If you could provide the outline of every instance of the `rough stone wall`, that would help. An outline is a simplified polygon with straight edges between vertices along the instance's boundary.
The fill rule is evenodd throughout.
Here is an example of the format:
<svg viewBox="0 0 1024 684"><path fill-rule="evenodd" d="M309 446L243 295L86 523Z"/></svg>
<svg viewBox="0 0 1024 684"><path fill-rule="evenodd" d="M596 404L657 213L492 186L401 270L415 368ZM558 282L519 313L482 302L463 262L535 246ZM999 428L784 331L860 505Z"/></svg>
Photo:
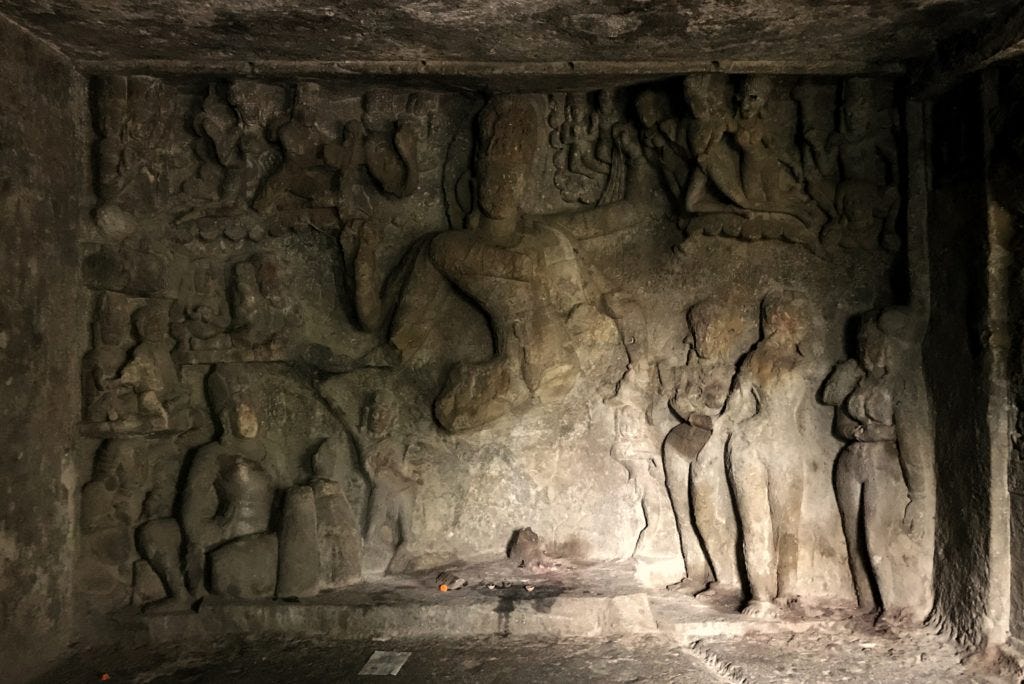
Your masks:
<svg viewBox="0 0 1024 684"><path fill-rule="evenodd" d="M925 342L925 368L935 414L935 442L937 493L935 621L963 642L977 643L981 641L989 581L990 479L990 438L984 412L988 402L984 360L986 301L986 198L983 125L979 84L974 80L939 98L931 107L932 176L928 227L931 276L932 316Z"/></svg>
<svg viewBox="0 0 1024 684"><path fill-rule="evenodd" d="M7 21L0 18L0 41L6 54L0 65L0 224L0 385L4 389L0 398L0 495L4 502L0 520L0 658L8 675L20 680L45 663L68 638L75 487L71 455L80 402L75 390L87 319L82 303L77 241L80 201L86 188L85 150L86 82L60 56Z"/></svg>

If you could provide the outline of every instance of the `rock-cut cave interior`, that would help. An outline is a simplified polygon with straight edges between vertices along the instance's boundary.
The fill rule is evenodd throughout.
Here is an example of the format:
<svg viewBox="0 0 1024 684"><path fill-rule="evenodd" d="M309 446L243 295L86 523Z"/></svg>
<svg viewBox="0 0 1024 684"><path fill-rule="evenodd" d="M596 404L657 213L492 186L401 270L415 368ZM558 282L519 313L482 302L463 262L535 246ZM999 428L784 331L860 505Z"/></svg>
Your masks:
<svg viewBox="0 0 1024 684"><path fill-rule="evenodd" d="M407 682L1024 682L1024 232L1024 48L1024 4L1018 0L608 0L202 0L0 0L0 671L11 682L341 682L382 674Z"/></svg>

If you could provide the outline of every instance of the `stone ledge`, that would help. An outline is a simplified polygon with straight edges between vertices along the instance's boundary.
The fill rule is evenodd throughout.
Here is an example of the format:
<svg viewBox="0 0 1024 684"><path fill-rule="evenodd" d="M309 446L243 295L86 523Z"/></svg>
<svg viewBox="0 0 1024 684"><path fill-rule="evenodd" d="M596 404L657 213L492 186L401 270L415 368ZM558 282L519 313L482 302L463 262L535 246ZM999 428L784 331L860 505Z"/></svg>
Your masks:
<svg viewBox="0 0 1024 684"><path fill-rule="evenodd" d="M349 639L374 638L398 638L445 635L451 636L511 635L584 637L650 633L659 630L646 593L614 596L574 597L540 597L532 599L468 596L445 599L443 603L419 603L364 605L340 605L270 602L249 604L213 602L204 603L197 613L182 613L143 617L142 625L154 642L176 641L184 635L197 637L236 633L271 634L275 633L308 634Z"/></svg>

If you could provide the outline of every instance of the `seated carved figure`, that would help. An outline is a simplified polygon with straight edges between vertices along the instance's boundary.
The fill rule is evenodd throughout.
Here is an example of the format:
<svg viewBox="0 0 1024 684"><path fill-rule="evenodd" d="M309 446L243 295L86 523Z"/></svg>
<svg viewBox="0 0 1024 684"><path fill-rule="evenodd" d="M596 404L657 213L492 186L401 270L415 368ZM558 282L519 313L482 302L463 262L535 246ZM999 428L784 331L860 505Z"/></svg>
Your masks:
<svg viewBox="0 0 1024 684"><path fill-rule="evenodd" d="M804 190L801 161L785 130L776 130L776 124L765 115L774 83L768 76L749 76L741 83L735 115L729 105L729 84L712 75L694 74L684 82L684 91L696 119L691 125L690 145L697 167L687 193L687 209L694 214L687 227L689 234L723 235L747 240L778 239L799 243L816 249L820 230L827 217Z"/></svg>
<svg viewBox="0 0 1024 684"><path fill-rule="evenodd" d="M188 279L187 286L175 306L175 313L172 331L179 344L176 353L230 349L231 339L228 333L231 323L231 314L225 291L222 274L214 263L207 261L199 261Z"/></svg>
<svg viewBox="0 0 1024 684"><path fill-rule="evenodd" d="M237 139L234 156L225 165L224 181L221 187L221 200L230 207L248 210L254 198L258 196L267 177L280 162L280 154L267 139L267 128L270 121L280 116L280 94L275 86L241 79L232 82L227 88L227 99L237 115Z"/></svg>
<svg viewBox="0 0 1024 684"><path fill-rule="evenodd" d="M353 175L363 170L381 192L396 198L408 197L418 188L420 169L419 165L418 144L424 132L420 100L415 94L407 99L405 112L393 112L393 102L385 91L371 90L363 95L363 114L361 119L346 122L342 141L324 146L324 157L328 164L338 169L342 176L342 185L354 181Z"/></svg>
<svg viewBox="0 0 1024 684"><path fill-rule="evenodd" d="M563 297L579 294L581 281L571 246L559 231L525 222L520 207L537 137L535 114L528 104L514 97L494 98L479 115L480 139L476 162L478 184L477 211L471 216L469 230L440 233L430 245L430 255L435 265L454 285L479 304L491 320L495 341L495 358L483 364L456 367L436 403L436 415L441 424L451 430L469 429L490 422L527 402L532 396L552 400L565 396L575 383L580 368L565 327L560 304Z"/></svg>
<svg viewBox="0 0 1024 684"><path fill-rule="evenodd" d="M316 120L320 89L317 84L305 82L295 85L291 115L272 135L283 149L283 163L266 181L253 203L255 209L262 213L282 209L291 209L329 201L333 182L336 171L325 163L322 152L326 135Z"/></svg>
<svg viewBox="0 0 1024 684"><path fill-rule="evenodd" d="M275 465L258 439L259 424L252 407L233 394L231 385L216 371L209 379L210 398L221 429L218 440L199 449L189 468L181 501L180 528L174 529L174 520L160 519L146 524L140 532L141 552L170 591L171 605L187 602L190 597L174 595L182 589L179 548L184 537L186 584L194 597L202 597L206 592L207 563L211 564L212 588L215 593L226 593L240 597L268 596L273 594L276 579L277 543L253 538L268 537L275 489L282 484Z"/></svg>
<svg viewBox="0 0 1024 684"><path fill-rule="evenodd" d="M132 317L139 343L132 351L130 361L122 370L118 379L119 383L133 389L139 399L140 418L146 428L157 430L183 426L188 400L171 355L172 341L169 336L169 323L167 306L155 304L138 309Z"/></svg>
<svg viewBox="0 0 1024 684"><path fill-rule="evenodd" d="M572 172L592 178L610 173L609 164L598 159L595 154L595 146L600 136L597 114L591 112L585 93L568 93L567 98L567 120L562 128L564 142L570 146L568 167Z"/></svg>
<svg viewBox="0 0 1024 684"><path fill-rule="evenodd" d="M872 125L875 113L871 79L850 78L844 83L841 128L828 143L837 157L841 178L836 188L835 203L839 215L824 228L823 240L827 245L848 248L897 250L900 243L896 230L896 221L900 206L900 197L895 183L897 164L897 152L891 130L879 130Z"/></svg>
<svg viewBox="0 0 1024 684"><path fill-rule="evenodd" d="M640 93L634 104L640 126L640 143L645 157L658 172L674 202L681 203L689 183L690 172L689 156L685 128L681 128L671 114L671 108L667 97L661 93L649 90Z"/></svg>
<svg viewBox="0 0 1024 684"><path fill-rule="evenodd" d="M750 217L750 211L744 207L747 202L740 178L740 161L736 150L727 143L727 137L736 132L736 121L731 105L732 92L725 74L698 73L687 75L683 82L683 91L693 117L683 122L684 137L689 155L695 167L685 190L685 209L692 214L732 214L746 218Z"/></svg>
<svg viewBox="0 0 1024 684"><path fill-rule="evenodd" d="M859 331L859 358L837 365L822 391L824 402L835 406L835 429L847 443L834 465L836 493L847 543L849 560L859 605L866 613L877 612L880 620L893 616L923 619L927 605L912 605L913 598L902 594L897 584L898 567L891 544L902 533L919 539L924 534L929 494L927 403L923 382L909 355L913 319L907 310L893 306L864 320ZM875 588L881 603L876 605Z"/></svg>
<svg viewBox="0 0 1024 684"><path fill-rule="evenodd" d="M188 397L171 354L173 341L169 336L170 325L167 304L150 304L136 309L130 317L136 343L125 359L125 350L103 343L102 338L85 360L86 373L85 396L89 418L97 420L100 431L106 434L148 434L187 427L189 416ZM114 364L120 354L122 365L116 368Z"/></svg>
<svg viewBox="0 0 1024 684"><path fill-rule="evenodd" d="M189 470L182 498L181 519L186 543L188 572L193 590L201 593L208 553L234 540L268 531L275 486L280 484L263 444L257 440L259 425L255 414L248 404L232 396L230 385L219 383L215 377L211 382L211 396L222 430L218 441L201 448L197 453ZM251 558L252 569L276 566L276 559Z"/></svg>
<svg viewBox="0 0 1024 684"><path fill-rule="evenodd" d="M597 92L597 107L592 106L590 92L566 92L564 99L552 97L548 123L552 130L549 140L554 151L553 161L555 167L554 182L565 202L600 206L620 201L624 195L626 176L626 159L617 137L617 131L625 126L615 90L608 89Z"/></svg>
<svg viewBox="0 0 1024 684"><path fill-rule="evenodd" d="M259 346L278 347L282 346L289 328L297 323L295 313L283 294L283 276L278 262L270 254L259 254L249 260L235 265L231 293L231 308L232 312L231 335L237 345L250 348Z"/></svg>
<svg viewBox="0 0 1024 684"><path fill-rule="evenodd" d="M267 138L267 129L270 122L280 117L283 106L283 90L273 85L240 79L230 83L223 95L212 86L200 111L193 119L192 126L200 138L196 151L203 163L197 177L186 182L185 188L199 200L201 207L196 208L195 215L217 215L241 213L248 210L253 200L260 195L266 178L281 163L280 154Z"/></svg>

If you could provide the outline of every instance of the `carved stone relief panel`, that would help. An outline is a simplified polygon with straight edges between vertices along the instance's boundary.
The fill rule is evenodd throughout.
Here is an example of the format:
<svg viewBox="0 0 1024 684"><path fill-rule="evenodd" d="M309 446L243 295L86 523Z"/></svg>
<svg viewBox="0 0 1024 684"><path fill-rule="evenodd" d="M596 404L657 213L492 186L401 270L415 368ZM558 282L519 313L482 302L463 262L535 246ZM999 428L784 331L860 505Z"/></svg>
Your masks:
<svg viewBox="0 0 1024 684"><path fill-rule="evenodd" d="M513 530L528 527L583 560L631 559L645 583L727 591L741 586L738 538L781 536L745 561L758 603L798 594L853 601L839 514L831 489L831 464L842 447L813 388L842 353L845 320L892 297L888 278L901 209L890 89L874 81L814 81L698 74L644 86L586 92L482 95L397 88L361 90L328 82L188 81L112 77L94 84L98 189L95 224L82 270L94 298L92 349L82 361L83 433L101 441L83 496L83 550L97 594L176 611L204 596L307 598L367 578L500 554ZM786 497L792 515L757 526L751 515L766 498ZM807 452L784 463L773 455L795 441ZM799 289L798 304L771 293Z"/></svg>

